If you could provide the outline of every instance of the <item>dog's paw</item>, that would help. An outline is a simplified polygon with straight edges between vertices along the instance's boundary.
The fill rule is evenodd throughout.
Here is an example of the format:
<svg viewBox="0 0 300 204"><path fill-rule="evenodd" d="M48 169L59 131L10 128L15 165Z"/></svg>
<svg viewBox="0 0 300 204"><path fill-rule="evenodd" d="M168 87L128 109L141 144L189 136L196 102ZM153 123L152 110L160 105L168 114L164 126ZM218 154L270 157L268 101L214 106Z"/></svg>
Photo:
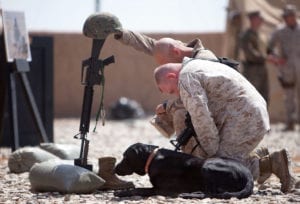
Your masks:
<svg viewBox="0 0 300 204"><path fill-rule="evenodd" d="M203 192L199 191L200 192L186 193L182 193L178 195L178 197L186 199L198 198L199 199L204 199L206 196Z"/></svg>
<svg viewBox="0 0 300 204"><path fill-rule="evenodd" d="M131 191L125 190L119 190L114 192L114 196L119 197L127 197L131 196Z"/></svg>

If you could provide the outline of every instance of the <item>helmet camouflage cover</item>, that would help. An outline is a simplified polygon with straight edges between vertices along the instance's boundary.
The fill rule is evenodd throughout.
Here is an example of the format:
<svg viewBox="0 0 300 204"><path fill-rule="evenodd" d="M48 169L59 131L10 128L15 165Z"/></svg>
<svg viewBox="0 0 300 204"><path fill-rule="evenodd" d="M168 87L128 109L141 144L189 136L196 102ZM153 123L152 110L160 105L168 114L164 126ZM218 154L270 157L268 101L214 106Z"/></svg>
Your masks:
<svg viewBox="0 0 300 204"><path fill-rule="evenodd" d="M83 34L88 37L96 39L105 39L109 34L114 33L121 31L122 27L121 23L120 22L117 17L109 13L97 13L89 16L86 20L83 27Z"/></svg>

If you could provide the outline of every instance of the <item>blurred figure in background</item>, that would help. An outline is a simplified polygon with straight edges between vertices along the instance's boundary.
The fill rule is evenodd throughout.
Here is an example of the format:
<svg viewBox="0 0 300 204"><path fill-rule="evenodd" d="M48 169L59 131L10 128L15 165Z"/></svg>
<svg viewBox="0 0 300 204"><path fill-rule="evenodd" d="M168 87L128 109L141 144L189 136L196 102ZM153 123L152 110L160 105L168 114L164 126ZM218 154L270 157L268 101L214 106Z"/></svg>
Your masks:
<svg viewBox="0 0 300 204"><path fill-rule="evenodd" d="M242 30L242 19L241 12L236 10L235 10L228 12L228 18L229 22L228 25L229 27L228 32L229 38L226 43L230 46L227 46L230 50L227 55L226 57L231 58L237 60L239 60L240 42L240 37Z"/></svg>
<svg viewBox="0 0 300 204"><path fill-rule="evenodd" d="M241 49L244 54L245 60L243 63L243 74L254 86L263 97L268 105L269 99L269 91L268 74L267 69L265 65L266 58L266 54L263 48L263 43L259 35L258 31L262 24L263 20L259 11L248 12L248 18L250 22L250 27L241 35L240 44Z"/></svg>
<svg viewBox="0 0 300 204"><path fill-rule="evenodd" d="M296 111L298 111L298 118L299 120L300 84L300 27L297 21L296 12L296 7L293 5L287 5L283 10L282 16L285 23L285 25L281 26L274 31L271 36L268 46L267 50L268 56L268 61L274 64L279 67L278 79L283 89L284 93L284 100L286 112L286 116L285 127L282 131L289 131L294 130L294 126L296 122L297 116ZM298 108L295 107L298 102Z"/></svg>

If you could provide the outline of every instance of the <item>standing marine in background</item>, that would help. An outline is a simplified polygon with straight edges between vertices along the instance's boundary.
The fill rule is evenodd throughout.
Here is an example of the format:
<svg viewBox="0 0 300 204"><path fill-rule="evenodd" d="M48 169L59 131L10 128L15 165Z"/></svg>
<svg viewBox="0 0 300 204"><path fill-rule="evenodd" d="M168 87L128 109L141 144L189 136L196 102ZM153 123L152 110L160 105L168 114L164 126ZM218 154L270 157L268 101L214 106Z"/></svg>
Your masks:
<svg viewBox="0 0 300 204"><path fill-rule="evenodd" d="M241 12L237 10L232 10L234 11L229 11L228 16L228 22L227 26L228 26L226 33L225 33L227 37L226 36L225 46L227 50L227 55L226 57L236 60L239 60L240 58L240 38L242 31L242 17Z"/></svg>
<svg viewBox="0 0 300 204"><path fill-rule="evenodd" d="M250 22L250 27L241 35L240 44L242 50L244 54L245 61L243 61L243 74L254 86L263 97L268 105L269 99L269 93L268 74L267 69L265 64L266 60L266 54L264 51L263 46L262 48L263 43L259 35L258 31L261 26L263 22L263 18L261 16L259 11L254 11L247 14Z"/></svg>
<svg viewBox="0 0 300 204"><path fill-rule="evenodd" d="M287 5L283 10L282 16L286 25L278 27L272 34L269 42L267 50L268 56L268 61L269 61L279 67L278 79L283 89L284 93L284 100L286 112L286 125L283 131L289 131L294 130L297 117L296 112L297 110L296 105L298 102L298 121L300 118L299 110L300 98L300 43L300 26L297 20L296 12L296 7L293 5Z"/></svg>

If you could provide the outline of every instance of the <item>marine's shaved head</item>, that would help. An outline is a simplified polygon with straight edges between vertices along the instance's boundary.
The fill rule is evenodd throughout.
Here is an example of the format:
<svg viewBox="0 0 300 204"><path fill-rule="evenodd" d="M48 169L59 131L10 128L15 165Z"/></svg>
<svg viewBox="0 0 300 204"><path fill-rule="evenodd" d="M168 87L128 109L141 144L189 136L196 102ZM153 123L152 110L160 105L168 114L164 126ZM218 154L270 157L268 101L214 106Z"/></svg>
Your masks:
<svg viewBox="0 0 300 204"><path fill-rule="evenodd" d="M169 64L165 64L158 67L154 70L154 77L156 81L156 83L160 91L164 93L173 94L179 95L178 85L178 81L179 73L182 67L182 64L180 63L167 63Z"/></svg>
<svg viewBox="0 0 300 204"><path fill-rule="evenodd" d="M154 70L154 77L157 84L160 84L166 77L167 73L171 72L172 70L173 72L173 66L172 68L173 63L167 63L169 64L165 64L158 67Z"/></svg>
<svg viewBox="0 0 300 204"><path fill-rule="evenodd" d="M158 40L157 40L154 45L153 54L156 60L159 64L163 64L173 62L181 62L184 56L183 57L183 52L191 48L187 48L181 41L175 40L171 38L162 38Z"/></svg>

